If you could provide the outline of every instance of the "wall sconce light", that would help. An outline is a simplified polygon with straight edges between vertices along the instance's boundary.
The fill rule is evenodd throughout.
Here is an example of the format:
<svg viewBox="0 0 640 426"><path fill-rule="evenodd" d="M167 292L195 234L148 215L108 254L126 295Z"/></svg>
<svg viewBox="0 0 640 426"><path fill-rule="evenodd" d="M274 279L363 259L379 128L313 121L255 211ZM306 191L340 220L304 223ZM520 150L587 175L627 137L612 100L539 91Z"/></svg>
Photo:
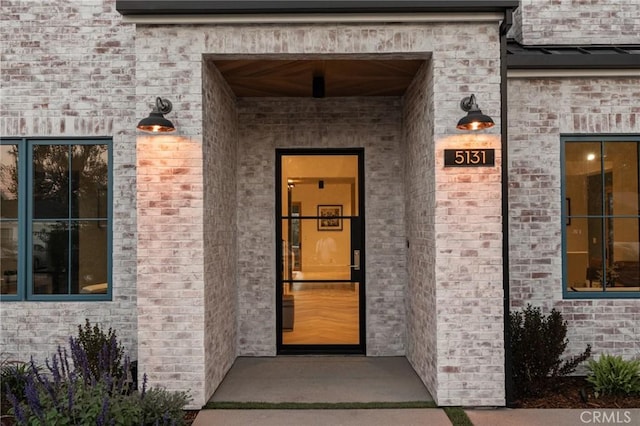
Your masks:
<svg viewBox="0 0 640 426"><path fill-rule="evenodd" d="M169 100L158 97L156 99L155 105L148 117L143 119L138 123L137 128L139 130L152 133L163 133L175 131L175 127L172 122L166 119L163 114L167 114L172 111L172 104Z"/></svg>
<svg viewBox="0 0 640 426"><path fill-rule="evenodd" d="M461 119L460 119L456 127L461 130L479 130L493 127L495 124L491 117L483 114L476 102L475 96L473 93L471 96L463 98L460 103L460 107L464 111L469 113Z"/></svg>

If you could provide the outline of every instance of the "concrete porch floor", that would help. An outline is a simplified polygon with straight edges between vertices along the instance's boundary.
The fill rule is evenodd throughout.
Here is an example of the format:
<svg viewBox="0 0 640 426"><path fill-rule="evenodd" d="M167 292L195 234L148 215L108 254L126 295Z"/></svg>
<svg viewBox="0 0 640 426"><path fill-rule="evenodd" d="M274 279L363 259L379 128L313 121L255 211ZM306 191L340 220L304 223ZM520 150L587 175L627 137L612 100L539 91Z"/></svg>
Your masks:
<svg viewBox="0 0 640 426"><path fill-rule="evenodd" d="M238 358L212 398L213 402L287 402L302 403L325 402L330 403L353 402L394 402L433 401L431 396L405 357L323 356L279 356L271 358ZM447 426L452 425L443 409L354 409L282 410L278 409L264 410L201 410L192 426L219 425L229 426L253 424L281 426L291 425L324 426L328 424L377 426L389 424Z"/></svg>
<svg viewBox="0 0 640 426"><path fill-rule="evenodd" d="M213 396L212 401L253 402L389 402L432 401L432 398L405 357L324 356L279 356L266 358L256 358L242 357L238 358Z"/></svg>

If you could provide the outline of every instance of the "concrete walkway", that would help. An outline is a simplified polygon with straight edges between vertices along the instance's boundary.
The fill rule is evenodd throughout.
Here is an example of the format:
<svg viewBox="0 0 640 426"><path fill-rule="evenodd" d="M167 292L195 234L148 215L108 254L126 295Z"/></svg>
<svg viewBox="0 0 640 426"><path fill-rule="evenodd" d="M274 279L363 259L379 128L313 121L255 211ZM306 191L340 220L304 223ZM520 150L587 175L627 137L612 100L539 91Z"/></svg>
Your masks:
<svg viewBox="0 0 640 426"><path fill-rule="evenodd" d="M487 409L465 410L474 426L574 426L597 425L640 425L640 409L533 409Z"/></svg>
<svg viewBox="0 0 640 426"><path fill-rule="evenodd" d="M292 357L279 356L271 358L238 358L212 398L216 402L287 402L302 403L325 402L331 403L350 402L397 402L432 401L431 396L404 357ZM279 409L251 410L201 410L192 426L244 426L248 425L263 426L324 426L328 425L359 426L450 426L451 423L443 409L435 408L415 409L339 409L283 410ZM559 409L465 409L474 426L583 426L587 424L607 425L611 424L640 425L640 409L571 410Z"/></svg>
<svg viewBox="0 0 640 426"><path fill-rule="evenodd" d="M304 403L325 402L332 403L355 402L429 402L433 400L405 357L372 357L352 356L294 357L280 356L272 358L238 358L212 398L213 402L285 402ZM379 409L257 410L201 410L192 426L224 425L229 426L259 425L264 426L323 426L330 425L361 426L415 425L450 426L450 422L443 409Z"/></svg>

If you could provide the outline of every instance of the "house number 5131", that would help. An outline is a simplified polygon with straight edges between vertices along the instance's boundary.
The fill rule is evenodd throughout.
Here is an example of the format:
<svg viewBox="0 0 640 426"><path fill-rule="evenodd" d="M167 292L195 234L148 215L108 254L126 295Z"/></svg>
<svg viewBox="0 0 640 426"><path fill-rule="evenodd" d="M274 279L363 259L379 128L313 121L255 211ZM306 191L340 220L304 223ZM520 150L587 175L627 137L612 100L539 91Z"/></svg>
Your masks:
<svg viewBox="0 0 640 426"><path fill-rule="evenodd" d="M491 167L495 165L495 149L444 149L444 167Z"/></svg>

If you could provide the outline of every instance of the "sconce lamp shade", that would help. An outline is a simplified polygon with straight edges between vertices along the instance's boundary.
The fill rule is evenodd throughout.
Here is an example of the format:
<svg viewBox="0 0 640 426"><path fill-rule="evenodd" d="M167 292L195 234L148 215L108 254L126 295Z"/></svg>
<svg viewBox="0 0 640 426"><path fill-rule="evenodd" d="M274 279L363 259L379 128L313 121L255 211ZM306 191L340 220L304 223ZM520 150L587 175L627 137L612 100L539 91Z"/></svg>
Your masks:
<svg viewBox="0 0 640 426"><path fill-rule="evenodd" d="M456 127L461 130L479 130L493 127L495 124L491 117L482 113L477 104L473 94L469 97L465 97L460 104L462 110L468 112L466 116L460 119Z"/></svg>
<svg viewBox="0 0 640 426"><path fill-rule="evenodd" d="M163 133L175 131L175 127L171 121L167 120L163 115L172 111L172 105L169 100L158 97L157 96L155 105L149 116L143 119L138 123L137 128L139 130L151 133Z"/></svg>

